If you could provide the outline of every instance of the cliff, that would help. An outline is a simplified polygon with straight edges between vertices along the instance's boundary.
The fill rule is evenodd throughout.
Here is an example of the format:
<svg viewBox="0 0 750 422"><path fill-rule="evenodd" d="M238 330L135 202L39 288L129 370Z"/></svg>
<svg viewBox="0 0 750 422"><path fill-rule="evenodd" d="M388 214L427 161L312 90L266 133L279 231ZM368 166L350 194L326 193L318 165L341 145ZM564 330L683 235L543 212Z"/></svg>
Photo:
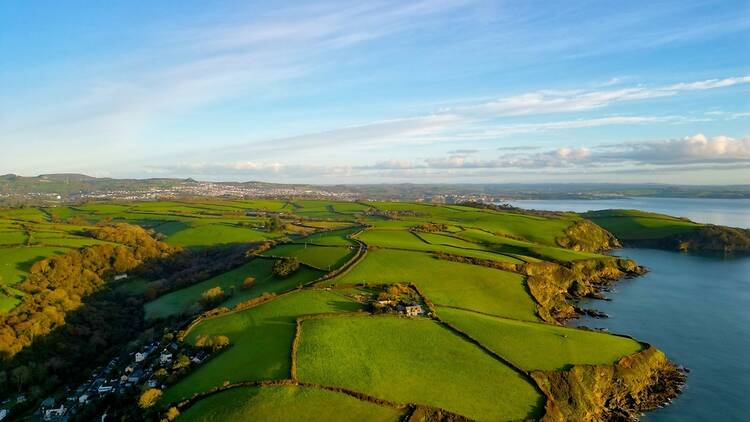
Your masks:
<svg viewBox="0 0 750 422"><path fill-rule="evenodd" d="M622 358L613 365L576 365L567 370L559 371L535 371L530 374L547 398L543 421L636 421L641 412L657 408L678 395L686 377L675 365L668 361L665 355L654 347L648 346L642 351Z"/></svg>
<svg viewBox="0 0 750 422"><path fill-rule="evenodd" d="M557 323L577 316L581 312L569 302L585 297L600 297L599 293L601 289L624 277L636 276L644 273L645 269L639 266L632 260L613 257L606 259L597 259L574 261L565 266L559 264L547 262L531 263L524 264L521 270L527 277L527 287L537 303L537 312L544 321Z"/></svg>

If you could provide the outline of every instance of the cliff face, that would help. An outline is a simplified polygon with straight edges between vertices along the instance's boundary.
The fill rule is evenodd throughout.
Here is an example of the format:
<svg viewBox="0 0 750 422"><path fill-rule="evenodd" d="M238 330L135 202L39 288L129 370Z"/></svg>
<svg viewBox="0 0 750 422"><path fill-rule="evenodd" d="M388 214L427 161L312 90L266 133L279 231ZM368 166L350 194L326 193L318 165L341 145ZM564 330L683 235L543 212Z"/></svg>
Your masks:
<svg viewBox="0 0 750 422"><path fill-rule="evenodd" d="M583 218L569 227L564 231L565 235L557 238L556 242L559 246L577 251L590 252L598 252L613 249L621 246L616 237L606 230L590 221Z"/></svg>
<svg viewBox="0 0 750 422"><path fill-rule="evenodd" d="M523 266L522 270L527 276L527 285L530 292L538 304L537 312L541 318L547 322L558 323L578 315L578 311L569 301L584 297L597 297L601 289L624 277L642 274L646 270L631 260L613 257L608 259L596 259L575 261L566 266L550 262L528 263Z"/></svg>
<svg viewBox="0 0 750 422"><path fill-rule="evenodd" d="M614 365L576 365L565 371L535 371L530 374L547 397L546 411L542 421L635 421L641 412L656 408L678 395L686 376L668 360L662 352L653 347L649 346L642 351L622 358Z"/></svg>

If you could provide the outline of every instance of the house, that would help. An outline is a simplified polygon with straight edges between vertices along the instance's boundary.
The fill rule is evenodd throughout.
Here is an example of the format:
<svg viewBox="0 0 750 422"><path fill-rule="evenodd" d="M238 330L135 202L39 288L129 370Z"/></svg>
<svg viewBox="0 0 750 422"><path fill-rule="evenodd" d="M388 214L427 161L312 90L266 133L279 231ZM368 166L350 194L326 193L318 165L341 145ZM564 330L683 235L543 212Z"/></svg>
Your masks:
<svg viewBox="0 0 750 422"><path fill-rule="evenodd" d="M170 353L162 353L160 357L160 362L163 364L171 362L172 358L172 354Z"/></svg>
<svg viewBox="0 0 750 422"><path fill-rule="evenodd" d="M420 305L414 305L410 306L406 306L405 309L405 314L408 316L417 316L421 314L422 313L422 309Z"/></svg>
<svg viewBox="0 0 750 422"><path fill-rule="evenodd" d="M112 392L114 388L110 385L101 385L103 386L99 386L97 390L99 394L104 394Z"/></svg>
<svg viewBox="0 0 750 422"><path fill-rule="evenodd" d="M118 274L114 276L114 281L118 281L129 278L128 277L128 275L124 273L122 274Z"/></svg>
<svg viewBox="0 0 750 422"><path fill-rule="evenodd" d="M139 382L141 377L143 376L143 372L140 370L138 370L133 373L127 378L127 381L134 384Z"/></svg>
<svg viewBox="0 0 750 422"><path fill-rule="evenodd" d="M141 353L142 352L139 352L135 353L135 362L138 363L143 361L148 355L148 353L147 352Z"/></svg>
<svg viewBox="0 0 750 422"><path fill-rule="evenodd" d="M86 404L88 401L89 397L87 394L83 394L78 398L78 402L81 404Z"/></svg>
<svg viewBox="0 0 750 422"><path fill-rule="evenodd" d="M158 384L156 380L152 379L148 380L147 383L146 383L148 387L153 388L157 387Z"/></svg>
<svg viewBox="0 0 750 422"><path fill-rule="evenodd" d="M63 416L65 413L67 409L61 404L59 408L54 408L45 410L44 415L44 419L46 420L50 420L54 418L58 418Z"/></svg>
<svg viewBox="0 0 750 422"><path fill-rule="evenodd" d="M6 418L8 414L9 413L7 409L0 409L0 421Z"/></svg>

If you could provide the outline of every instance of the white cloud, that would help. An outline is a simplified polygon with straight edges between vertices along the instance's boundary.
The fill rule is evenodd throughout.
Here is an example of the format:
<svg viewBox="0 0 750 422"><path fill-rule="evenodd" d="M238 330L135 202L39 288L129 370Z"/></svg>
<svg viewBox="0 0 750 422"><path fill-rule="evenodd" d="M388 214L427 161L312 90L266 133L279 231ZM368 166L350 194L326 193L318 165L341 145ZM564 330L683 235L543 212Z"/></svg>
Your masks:
<svg viewBox="0 0 750 422"><path fill-rule="evenodd" d="M454 112L499 116L511 116L567 112L576 112L601 108L618 103L635 101L674 96L687 91L717 89L742 84L750 83L750 76L743 76L690 82L684 82L661 87L633 87L610 90L573 90L567 91L543 90L505 97L485 102L454 107L446 109Z"/></svg>

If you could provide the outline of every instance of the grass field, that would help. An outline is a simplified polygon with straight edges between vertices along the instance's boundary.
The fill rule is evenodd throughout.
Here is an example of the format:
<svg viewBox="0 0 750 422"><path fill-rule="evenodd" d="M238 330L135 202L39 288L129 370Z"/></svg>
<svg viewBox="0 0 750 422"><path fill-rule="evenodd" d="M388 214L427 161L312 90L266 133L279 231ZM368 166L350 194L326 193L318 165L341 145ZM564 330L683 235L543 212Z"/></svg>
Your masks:
<svg viewBox="0 0 750 422"><path fill-rule="evenodd" d="M354 243L346 237L360 230L358 227L347 228L338 230L326 231L312 234L300 240L302 242L313 244L335 246L348 246Z"/></svg>
<svg viewBox="0 0 750 422"><path fill-rule="evenodd" d="M259 296L265 293L280 293L318 278L323 273L307 268L301 268L289 277L283 278L276 278L272 272L273 260L269 259L256 258L245 265L207 280L192 285L160 297L146 304L145 309L147 318L165 317L181 313L199 301L203 292L214 287L220 287L228 294L234 287L234 295L227 299L223 306L232 306L237 303ZM240 291L239 287L247 276L255 277L255 283L251 288Z"/></svg>
<svg viewBox="0 0 750 422"><path fill-rule="evenodd" d="M624 240L656 239L696 229L702 225L690 221L665 215L634 210L604 210L589 212L583 215L612 233L618 238Z"/></svg>
<svg viewBox="0 0 750 422"><path fill-rule="evenodd" d="M338 268L345 263L352 256L354 252L347 247L331 246L316 246L301 244L287 244L278 246L267 252L266 255L272 256L293 257L297 257L301 262L320 269L331 270Z"/></svg>
<svg viewBox="0 0 750 422"><path fill-rule="evenodd" d="M203 321L191 330L186 341L193 343L198 335L225 335L229 337L231 344L230 348L201 366L196 370L166 391L163 402L167 403L220 385L225 381L234 382L252 380L285 379L290 377L291 347L295 329L295 321L298 316L307 314L331 312L349 312L356 311L361 307L357 303L331 292L315 290L306 290L285 296L253 308Z"/></svg>
<svg viewBox="0 0 750 422"><path fill-rule="evenodd" d="M214 224L207 224L186 228L175 232L167 237L167 242L174 245L192 247L239 243L246 243L264 240L271 238L270 234L263 232L242 227L227 223L218 223Z"/></svg>
<svg viewBox="0 0 750 422"><path fill-rule="evenodd" d="M455 326L480 342L485 346L522 368L529 370L551 370L562 369L574 364L612 364L622 357L640 351L642 346L636 341L626 338L603 333L550 325L551 324L525 322L492 317L472 312L448 308L439 308L437 312L440 318Z"/></svg>
<svg viewBox="0 0 750 422"><path fill-rule="evenodd" d="M303 321L297 357L298 373L300 381L347 388L400 403L417 403L439 407L481 421L511 420L535 417L541 415L543 399L530 380L435 322L427 319L387 317L336 317Z"/></svg>
<svg viewBox="0 0 750 422"><path fill-rule="evenodd" d="M261 422L309 421L311 422L348 421L398 422L402 416L402 411L359 400L344 394L320 389L295 386L270 386L266 387L244 387L232 389L201 400L181 415L178 420L182 422L234 421L249 420Z"/></svg>
<svg viewBox="0 0 750 422"><path fill-rule="evenodd" d="M477 310L495 315L525 320L536 321L535 304L526 290L523 277L517 274L480 266L439 260L428 254L416 252L388 250L369 251L364 260L342 277L336 278L333 282L342 284L351 283L388 284L409 282L419 286L434 303ZM322 283L329 284L331 280Z"/></svg>

